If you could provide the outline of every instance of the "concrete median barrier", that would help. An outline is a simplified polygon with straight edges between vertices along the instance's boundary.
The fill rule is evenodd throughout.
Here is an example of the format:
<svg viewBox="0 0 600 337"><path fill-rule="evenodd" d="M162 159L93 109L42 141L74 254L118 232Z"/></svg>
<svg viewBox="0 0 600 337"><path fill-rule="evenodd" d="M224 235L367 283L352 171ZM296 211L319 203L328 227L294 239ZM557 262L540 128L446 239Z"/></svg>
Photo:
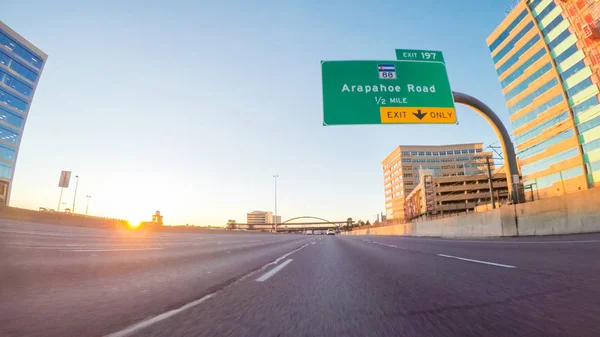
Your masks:
<svg viewBox="0 0 600 337"><path fill-rule="evenodd" d="M43 212L13 207L4 206L0 206L0 219L14 220L41 223L68 226L115 229L123 227L127 227L126 221L118 219L95 217L78 214L73 215L69 214L54 212Z"/></svg>

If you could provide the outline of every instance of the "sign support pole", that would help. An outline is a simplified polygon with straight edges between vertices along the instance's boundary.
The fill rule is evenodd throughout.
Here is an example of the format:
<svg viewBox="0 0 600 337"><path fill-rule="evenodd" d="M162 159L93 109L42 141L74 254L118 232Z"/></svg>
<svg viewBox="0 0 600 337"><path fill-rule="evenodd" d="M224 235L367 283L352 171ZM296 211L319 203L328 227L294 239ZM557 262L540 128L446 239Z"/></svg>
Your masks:
<svg viewBox="0 0 600 337"><path fill-rule="evenodd" d="M60 213L60 209L62 198L62 196L64 188L62 187L61 186L61 191L58 204L57 211L59 213Z"/></svg>
<svg viewBox="0 0 600 337"><path fill-rule="evenodd" d="M472 108L483 116L493 128L500 141L504 157L507 163L508 172L506 175L508 191L513 204L519 203L518 192L519 181L514 181L513 176L519 176L519 174L514 147L507 131L505 127L497 115L486 105L476 98L466 94L458 92L453 92L455 102Z"/></svg>

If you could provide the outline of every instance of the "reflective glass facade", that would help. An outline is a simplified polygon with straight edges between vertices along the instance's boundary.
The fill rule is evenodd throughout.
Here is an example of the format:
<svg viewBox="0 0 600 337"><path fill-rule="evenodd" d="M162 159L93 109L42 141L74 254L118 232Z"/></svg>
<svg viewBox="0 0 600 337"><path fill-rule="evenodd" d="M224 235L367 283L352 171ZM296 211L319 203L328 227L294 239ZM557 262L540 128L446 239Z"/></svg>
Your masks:
<svg viewBox="0 0 600 337"><path fill-rule="evenodd" d="M9 201L11 188L22 135L30 109L36 88L46 60L48 56L6 25L0 21L0 185L3 185L0 191L5 190L6 194L0 195L0 205L6 205Z"/></svg>
<svg viewBox="0 0 600 337"><path fill-rule="evenodd" d="M590 165L596 161L600 161L600 144L600 105L598 85L598 66L600 59L600 31L597 27L600 20L600 8L594 1L567 0L521 0L487 40L492 60L499 78L512 124L514 144L521 164L524 185L533 185L544 198L589 188L600 182L600 165Z"/></svg>

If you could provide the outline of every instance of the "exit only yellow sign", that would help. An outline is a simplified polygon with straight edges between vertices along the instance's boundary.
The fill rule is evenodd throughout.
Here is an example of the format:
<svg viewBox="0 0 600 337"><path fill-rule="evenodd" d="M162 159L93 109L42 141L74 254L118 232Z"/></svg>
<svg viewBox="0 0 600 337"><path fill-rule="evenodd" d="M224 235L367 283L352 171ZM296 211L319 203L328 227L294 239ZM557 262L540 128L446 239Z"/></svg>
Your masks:
<svg viewBox="0 0 600 337"><path fill-rule="evenodd" d="M381 123L386 124L406 123L415 124L456 124L457 120L455 110L454 108L444 108L434 107L430 108L426 107L380 107L380 111Z"/></svg>

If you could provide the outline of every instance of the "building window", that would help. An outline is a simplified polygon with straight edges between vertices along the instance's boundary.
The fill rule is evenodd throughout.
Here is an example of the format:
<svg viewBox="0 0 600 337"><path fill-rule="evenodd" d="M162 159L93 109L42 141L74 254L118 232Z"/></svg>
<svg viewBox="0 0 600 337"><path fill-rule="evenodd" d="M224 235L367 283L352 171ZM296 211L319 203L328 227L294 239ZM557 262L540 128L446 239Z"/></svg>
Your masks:
<svg viewBox="0 0 600 337"><path fill-rule="evenodd" d="M411 173L405 173L404 172L403 177L408 178L412 178L413 176L413 174Z"/></svg>
<svg viewBox="0 0 600 337"><path fill-rule="evenodd" d="M402 154L402 156L409 156L410 154L410 152L408 151L403 151Z"/></svg>
<svg viewBox="0 0 600 337"><path fill-rule="evenodd" d="M555 58L556 65L564 61L576 52L577 52L578 48L577 44L573 44L572 46L568 48Z"/></svg>
<svg viewBox="0 0 600 337"><path fill-rule="evenodd" d="M497 72L500 77L505 71L506 71L510 68L534 45L541 39L540 35L536 34L528 41L517 51L503 64L497 68Z"/></svg>
<svg viewBox="0 0 600 337"><path fill-rule="evenodd" d="M480 153L484 150L481 149L476 149L476 153Z"/></svg>
<svg viewBox="0 0 600 337"><path fill-rule="evenodd" d="M410 154L414 156L415 155L417 155L417 152L415 151L411 151Z"/></svg>
<svg viewBox="0 0 600 337"><path fill-rule="evenodd" d="M578 93L585 89L593 84L591 78L588 77L580 82L569 89L567 91L567 95L572 98L574 96Z"/></svg>
<svg viewBox="0 0 600 337"><path fill-rule="evenodd" d="M30 86L19 80L2 71L0 71L0 82L4 83L5 85L26 96L30 96L32 91L32 89Z"/></svg>
<svg viewBox="0 0 600 337"><path fill-rule="evenodd" d="M446 151L440 151L439 154L441 156L445 156L446 155Z"/></svg>
<svg viewBox="0 0 600 337"><path fill-rule="evenodd" d="M18 62L14 60L4 53L0 51L0 64L3 64L13 70L20 75L33 82L37 81L38 76L36 73L30 70L23 65Z"/></svg>
<svg viewBox="0 0 600 337"><path fill-rule="evenodd" d="M15 113L1 107L0 108L0 119L8 124L17 128L22 128L23 118L19 116Z"/></svg>
<svg viewBox="0 0 600 337"><path fill-rule="evenodd" d="M419 157L420 156L424 156L425 154L425 152L418 152Z"/></svg>
<svg viewBox="0 0 600 337"><path fill-rule="evenodd" d="M539 143L535 144L530 147L519 152L518 155L520 159L524 159L542 152L546 151L546 147L547 148L558 143L566 140L574 136L574 131L571 129L558 133L558 134ZM583 144L584 152L586 152L586 145Z"/></svg>
<svg viewBox="0 0 600 337"><path fill-rule="evenodd" d="M0 139L4 140L4 141L16 144L18 136L18 134L3 127L0 127Z"/></svg>
<svg viewBox="0 0 600 337"><path fill-rule="evenodd" d="M412 166L403 166L403 170L407 171L411 171L412 170Z"/></svg>
<svg viewBox="0 0 600 337"><path fill-rule="evenodd" d="M524 176L526 176L536 172L542 171L562 161L570 159L578 155L578 148L573 148L550 156L538 161L522 166L522 172Z"/></svg>
<svg viewBox="0 0 600 337"><path fill-rule="evenodd" d="M523 12L512 22L510 24L489 46L490 52L494 52L495 49L500 45L510 36L510 32L525 18L527 14L527 10L523 10Z"/></svg>
<svg viewBox="0 0 600 337"><path fill-rule="evenodd" d="M406 183L405 181L405 186L413 186L414 184L414 182L412 181L407 181Z"/></svg>
<svg viewBox="0 0 600 337"><path fill-rule="evenodd" d="M425 155L430 156L432 155L432 152L426 152Z"/></svg>
<svg viewBox="0 0 600 337"><path fill-rule="evenodd" d="M561 77L564 81L582 69L586 67L584 60L579 61L579 62L567 69L562 72ZM568 29L565 31L568 32Z"/></svg>
<svg viewBox="0 0 600 337"><path fill-rule="evenodd" d="M560 24L564 21L564 17L560 14L554 18L547 26L542 29L542 33L546 36L547 36L549 32L550 32ZM569 30L570 29L566 29L567 33Z"/></svg>
<svg viewBox="0 0 600 337"><path fill-rule="evenodd" d="M15 150L12 149L8 147L0 145L0 158L11 161L13 161L15 156Z"/></svg>
<svg viewBox="0 0 600 337"><path fill-rule="evenodd" d="M475 153L475 149L470 149L469 148L468 153L472 153L470 154Z"/></svg>
<svg viewBox="0 0 600 337"><path fill-rule="evenodd" d="M12 168L6 164L0 163L0 176L1 178L10 179L12 172Z"/></svg>
<svg viewBox="0 0 600 337"><path fill-rule="evenodd" d="M547 63L542 67L532 74L528 75L528 77L515 87L505 94L505 101L509 101L517 96L523 92L530 87L532 83L534 83L541 77L545 74L552 69L551 63Z"/></svg>
<svg viewBox="0 0 600 337"><path fill-rule="evenodd" d="M440 155L439 152L432 152L432 155L435 156L439 156Z"/></svg>
<svg viewBox="0 0 600 337"><path fill-rule="evenodd" d="M534 14L535 15L538 22L542 20L556 7L556 4L554 2L550 2L543 10L536 15Z"/></svg>
<svg viewBox="0 0 600 337"><path fill-rule="evenodd" d="M27 103L16 97L4 91L0 90L0 102L4 103L17 109L18 110L22 111L26 111L27 107Z"/></svg>
<svg viewBox="0 0 600 337"><path fill-rule="evenodd" d="M501 50L499 50L497 54L493 56L493 60L496 65L509 51L513 50L515 46L523 36L527 34L534 26L533 22L530 21L526 26L517 33L515 35Z"/></svg>
<svg viewBox="0 0 600 337"><path fill-rule="evenodd" d="M409 158L403 158L402 161L404 163L410 163L411 161L411 159Z"/></svg>
<svg viewBox="0 0 600 337"><path fill-rule="evenodd" d="M31 65L40 70L42 62L40 57L30 52L19 44L12 40L11 38L4 34L4 32L0 31L0 44L4 45L8 48L12 50L13 52Z"/></svg>
<svg viewBox="0 0 600 337"><path fill-rule="evenodd" d="M502 87L505 88L522 75L523 75L525 70L527 69L534 63L546 54L545 48L544 50L543 46L540 50L510 74L503 80L501 82Z"/></svg>

